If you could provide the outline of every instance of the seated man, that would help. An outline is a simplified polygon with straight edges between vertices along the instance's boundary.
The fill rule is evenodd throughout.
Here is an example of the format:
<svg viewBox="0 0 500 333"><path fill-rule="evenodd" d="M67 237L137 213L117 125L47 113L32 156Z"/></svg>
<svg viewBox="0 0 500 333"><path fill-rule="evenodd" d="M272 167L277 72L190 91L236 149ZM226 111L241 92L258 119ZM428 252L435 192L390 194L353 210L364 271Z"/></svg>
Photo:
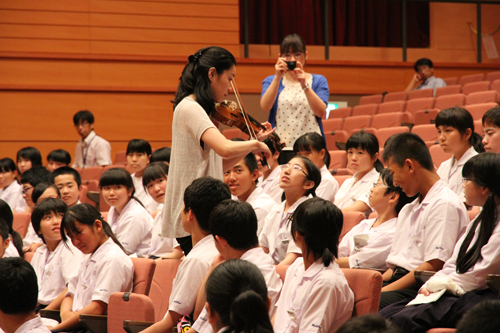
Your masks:
<svg viewBox="0 0 500 333"><path fill-rule="evenodd" d="M82 183L80 174L74 169L70 167L66 166L67 167L61 167L57 169L52 173L51 178L52 183L56 185L59 190L61 194L61 199L69 206L67 207L72 207L77 204L81 203L79 200L81 187L81 183Z"/></svg>
<svg viewBox="0 0 500 333"><path fill-rule="evenodd" d="M426 58L420 58L414 65L414 69L416 73L413 77L405 91L408 93L413 90L434 89L434 95L437 88L447 86L443 79L434 77L434 71L433 64L431 60ZM416 85L421 82L418 86Z"/></svg>

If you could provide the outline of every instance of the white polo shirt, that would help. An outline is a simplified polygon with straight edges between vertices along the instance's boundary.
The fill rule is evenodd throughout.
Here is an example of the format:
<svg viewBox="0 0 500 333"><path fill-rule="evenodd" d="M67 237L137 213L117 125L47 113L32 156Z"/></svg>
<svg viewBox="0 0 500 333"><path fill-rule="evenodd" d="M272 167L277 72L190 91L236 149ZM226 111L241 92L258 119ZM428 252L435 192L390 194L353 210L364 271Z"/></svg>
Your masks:
<svg viewBox="0 0 500 333"><path fill-rule="evenodd" d="M421 203L419 198L403 207L399 214L392 248L387 260L388 267L392 269L397 266L401 267L409 271L413 270L423 263L435 259L445 262L451 257L456 243L465 230L465 228L470 221L464 204L459 198L443 181L439 179L431 188Z"/></svg>
<svg viewBox="0 0 500 333"><path fill-rule="evenodd" d="M447 185L452 191L456 193L463 202L465 202L463 183L462 170L465 163L472 157L478 154L473 147L470 147L463 155L458 161L453 157L441 163L440 167L438 168L437 172L440 177Z"/></svg>
<svg viewBox="0 0 500 333"><path fill-rule="evenodd" d="M94 166L104 166L112 164L111 155L111 148L109 142L97 135L92 131L84 140L80 139L77 144L75 151L75 157L73 165L73 168L77 167L82 168Z"/></svg>
<svg viewBox="0 0 500 333"><path fill-rule="evenodd" d="M11 208L13 212L24 212L26 208L26 202L23 197L22 194L23 189L21 185L15 180L7 187L0 188L0 198L8 203Z"/></svg>
<svg viewBox="0 0 500 333"><path fill-rule="evenodd" d="M263 176L259 178L258 186L262 188L264 193L268 194L270 197L274 199L276 203L281 204L282 200L283 189L280 188L279 184L279 180L281 172L281 167L277 166L264 181Z"/></svg>
<svg viewBox="0 0 500 333"><path fill-rule="evenodd" d="M51 333L51 332L43 322L40 316L36 316L36 317L22 324L14 333Z"/></svg>
<svg viewBox="0 0 500 333"><path fill-rule="evenodd" d="M326 268L320 258L305 271L303 258L298 258L288 269L280 297L277 304L277 310L274 325L274 333L316 332L333 333L345 322L351 318L354 305L354 296L342 271L334 261Z"/></svg>
<svg viewBox="0 0 500 333"><path fill-rule="evenodd" d="M157 213L153 221L152 237L150 250L149 251L148 257L150 256L163 257L172 252L175 247L179 246L175 238L161 237L162 220L162 216L163 204L159 205L160 212Z"/></svg>
<svg viewBox="0 0 500 333"><path fill-rule="evenodd" d="M361 201L365 203L369 206L369 201L368 197L370 190L373 186L373 183L377 183L379 176L379 171L378 173L374 167L373 169L357 181L357 173L352 178L345 180L335 196L335 203L337 207L341 209L352 206L356 201ZM370 207L368 214L372 211Z"/></svg>
<svg viewBox="0 0 500 333"><path fill-rule="evenodd" d="M31 221L28 226L28 229L26 234L24 238L23 239L23 246L29 246L33 243L43 243L42 239L37 235L33 227Z"/></svg>
<svg viewBox="0 0 500 333"><path fill-rule="evenodd" d="M135 173L131 175L135 189L135 191L134 196L139 199L146 209L151 215L157 211L160 204L159 204L151 197L147 191L145 191L143 184L143 177L137 177L136 178Z"/></svg>
<svg viewBox="0 0 500 333"><path fill-rule="evenodd" d="M264 193L262 187L257 187L249 196L246 201L248 203L252 206L256 214L258 223L258 228L257 235L259 236L262 231L265 222L265 218L276 204L276 203L268 194Z"/></svg>
<svg viewBox="0 0 500 333"><path fill-rule="evenodd" d="M325 164L320 170L321 172L321 182L317 188L315 192L317 197L320 197L330 202L334 203L335 199L335 195L336 195L339 189L339 185L336 179L332 175L328 169Z"/></svg>
<svg viewBox="0 0 500 333"><path fill-rule="evenodd" d="M349 257L349 268L379 269L383 270L387 269L386 261L391 249L396 228L397 218L393 218L383 223L375 228L371 228L376 221L376 218L361 221L358 225L354 226L343 238L338 249L338 258ZM369 237L366 245L361 244L356 242L354 238L357 235L366 235Z"/></svg>

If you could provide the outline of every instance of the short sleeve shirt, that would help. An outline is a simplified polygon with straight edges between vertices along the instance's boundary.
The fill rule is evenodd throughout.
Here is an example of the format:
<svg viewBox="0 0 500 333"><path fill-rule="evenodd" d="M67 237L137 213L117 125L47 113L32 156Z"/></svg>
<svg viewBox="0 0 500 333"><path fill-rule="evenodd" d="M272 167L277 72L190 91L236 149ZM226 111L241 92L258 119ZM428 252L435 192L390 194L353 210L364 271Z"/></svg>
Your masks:
<svg viewBox="0 0 500 333"><path fill-rule="evenodd" d="M368 196L373 184L377 182L379 177L379 173L374 168L357 181L357 175L355 174L352 178L345 180L335 196L335 205L341 209L348 207L353 205L356 201L361 201L365 203L369 206Z"/></svg>
<svg viewBox="0 0 500 333"><path fill-rule="evenodd" d="M462 156L458 161L453 157L450 159L443 162L438 169L437 172L440 177L448 186L453 191L460 197L463 202L465 202L462 173L463 166L470 158L478 154L473 147L470 147Z"/></svg>
<svg viewBox="0 0 500 333"><path fill-rule="evenodd" d="M73 165L74 169L76 167L81 168L95 166L103 166L112 164L111 155L111 147L108 141L107 141L101 137L96 135L94 131L91 132L84 140L80 139L76 146L75 153L75 157Z"/></svg>

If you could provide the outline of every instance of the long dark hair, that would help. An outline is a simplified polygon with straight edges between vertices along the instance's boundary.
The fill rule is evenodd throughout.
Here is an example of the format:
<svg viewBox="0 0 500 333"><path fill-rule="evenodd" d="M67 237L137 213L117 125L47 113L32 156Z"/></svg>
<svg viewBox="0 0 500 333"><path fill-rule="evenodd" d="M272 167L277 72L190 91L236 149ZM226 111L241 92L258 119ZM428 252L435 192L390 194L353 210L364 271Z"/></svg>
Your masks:
<svg viewBox="0 0 500 333"><path fill-rule="evenodd" d="M209 277L205 288L207 301L211 309L217 313L220 319L222 326L228 328L223 332L254 333L273 333L273 328L269 318L267 303L268 299L267 292L267 286L261 271L253 263L238 259L233 259L224 262L216 267Z"/></svg>
<svg viewBox="0 0 500 333"><path fill-rule="evenodd" d="M488 188L491 193L484 204L481 212L472 223L473 223L461 246L457 257L456 266L457 273L461 274L465 273L474 266L477 262L482 260L481 250L484 245L487 244L498 222L498 213L496 205L495 198L500 196L500 155L493 153L482 153L473 157L466 162L463 168L462 173L463 177L472 181L480 186ZM479 226L479 232L476 242L468 249L475 234L478 224Z"/></svg>
<svg viewBox="0 0 500 333"><path fill-rule="evenodd" d="M22 238L18 232L13 229L13 214L10 205L4 200L0 199L0 219L3 219L6 223L8 227L10 236L12 235L14 245L20 256L23 257L23 243Z"/></svg>
<svg viewBox="0 0 500 333"><path fill-rule="evenodd" d="M477 133L474 132L474 121L472 116L469 111L460 107L457 106L442 110L441 110L436 117L435 124L437 130L439 126L449 126L455 128L462 136L466 134L467 129L471 129L471 135L468 140L470 145L478 152L484 152L484 149L481 136Z"/></svg>
<svg viewBox="0 0 500 333"><path fill-rule="evenodd" d="M299 137L295 142L293 148L295 154L301 151L305 151L310 152L313 150L319 152L322 150L326 151L324 156L323 161L328 169L329 168L330 162L330 155L325 142L324 138L319 134L315 132L309 132Z"/></svg>
<svg viewBox="0 0 500 333"><path fill-rule="evenodd" d="M174 102L174 108L186 97L192 94L196 95L196 100L209 115L215 110L215 100L213 96L208 73L211 68L215 68L216 72L220 75L226 70L230 69L233 65L236 65L236 61L233 55L229 51L220 47L213 46L202 48L193 55L189 56L189 61L184 68L180 80Z"/></svg>

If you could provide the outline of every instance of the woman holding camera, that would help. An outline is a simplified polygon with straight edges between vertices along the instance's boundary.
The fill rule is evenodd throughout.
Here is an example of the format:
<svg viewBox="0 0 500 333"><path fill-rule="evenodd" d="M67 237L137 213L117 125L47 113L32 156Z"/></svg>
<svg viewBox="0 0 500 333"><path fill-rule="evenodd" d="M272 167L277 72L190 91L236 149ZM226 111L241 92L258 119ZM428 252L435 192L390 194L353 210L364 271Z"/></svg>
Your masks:
<svg viewBox="0 0 500 333"><path fill-rule="evenodd" d="M309 132L316 132L324 136L321 119L326 113L326 107L328 103L329 93L328 83L325 77L321 75L306 73L304 68L307 57L306 47L302 38L296 34L285 37L281 44L279 57L275 66L276 74L264 79L260 104L263 110L270 111L268 121L276 128L276 132L291 150L296 139ZM286 163L291 157L285 160L280 160L280 163Z"/></svg>

